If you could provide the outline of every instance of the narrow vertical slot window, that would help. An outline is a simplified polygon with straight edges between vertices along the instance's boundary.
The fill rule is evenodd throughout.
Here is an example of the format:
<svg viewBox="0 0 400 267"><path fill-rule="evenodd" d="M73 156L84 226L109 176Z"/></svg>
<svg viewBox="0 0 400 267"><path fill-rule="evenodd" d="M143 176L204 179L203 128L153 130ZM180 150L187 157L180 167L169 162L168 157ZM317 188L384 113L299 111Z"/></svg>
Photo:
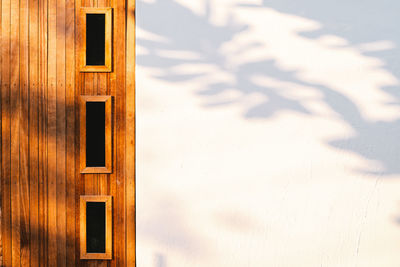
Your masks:
<svg viewBox="0 0 400 267"><path fill-rule="evenodd" d="M80 115L80 161L81 173L111 173L112 169L112 155L111 118L112 100L111 96L81 96Z"/></svg>
<svg viewBox="0 0 400 267"><path fill-rule="evenodd" d="M105 246L106 239L106 235L105 224L106 226L105 217L106 210L105 207L105 202L86 202L86 253L105 253L106 249L106 244Z"/></svg>
<svg viewBox="0 0 400 267"><path fill-rule="evenodd" d="M86 167L101 167L105 166L105 108L105 102L86 102Z"/></svg>
<svg viewBox="0 0 400 267"><path fill-rule="evenodd" d="M86 14L86 64L91 66L96 65L105 65L105 14Z"/></svg>
<svg viewBox="0 0 400 267"><path fill-rule="evenodd" d="M85 195L80 197L80 229L81 259L111 259L112 257L112 207L112 196Z"/></svg>
<svg viewBox="0 0 400 267"><path fill-rule="evenodd" d="M111 68L112 22L112 8L90 8L86 7L81 9L81 16L82 38L80 59L81 63L81 72L110 72Z"/></svg>

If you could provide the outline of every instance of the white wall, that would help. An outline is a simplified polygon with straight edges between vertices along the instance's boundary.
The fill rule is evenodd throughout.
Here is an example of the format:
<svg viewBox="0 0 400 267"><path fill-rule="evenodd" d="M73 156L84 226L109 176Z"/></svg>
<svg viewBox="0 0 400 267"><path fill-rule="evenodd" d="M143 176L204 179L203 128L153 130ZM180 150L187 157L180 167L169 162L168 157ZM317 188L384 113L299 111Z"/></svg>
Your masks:
<svg viewBox="0 0 400 267"><path fill-rule="evenodd" d="M400 262L400 22L400 2L396 0L246 0L137 0L137 261L139 267L288 266L323 266L398 267Z"/></svg>

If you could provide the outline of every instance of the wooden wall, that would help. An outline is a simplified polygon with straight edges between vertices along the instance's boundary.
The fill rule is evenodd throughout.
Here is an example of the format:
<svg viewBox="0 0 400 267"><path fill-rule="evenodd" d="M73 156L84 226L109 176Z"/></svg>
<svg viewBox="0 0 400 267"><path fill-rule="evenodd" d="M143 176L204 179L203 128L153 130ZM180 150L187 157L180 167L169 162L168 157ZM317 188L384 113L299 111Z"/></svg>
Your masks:
<svg viewBox="0 0 400 267"><path fill-rule="evenodd" d="M1 47L0 55L1 121L1 251L1 266L135 266L135 236L134 117L134 106L135 22L134 18L135 0L1 0L0 25ZM113 126L113 172L109 174L79 174L79 95L114 95ZM113 261L80 261L79 256L79 196L84 194L104 194L113 196ZM82 6L113 7L113 71L109 73L80 73L77 63L80 45L79 11Z"/></svg>

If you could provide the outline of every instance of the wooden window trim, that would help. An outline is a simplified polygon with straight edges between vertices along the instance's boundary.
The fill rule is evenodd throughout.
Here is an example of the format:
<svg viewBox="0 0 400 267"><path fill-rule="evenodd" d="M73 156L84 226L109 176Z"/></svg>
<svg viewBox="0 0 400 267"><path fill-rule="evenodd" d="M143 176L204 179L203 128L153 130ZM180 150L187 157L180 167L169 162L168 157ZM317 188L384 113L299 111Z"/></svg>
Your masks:
<svg viewBox="0 0 400 267"><path fill-rule="evenodd" d="M81 53L80 56L81 63L80 72L112 72L112 8L106 8L82 7L81 10L81 26L80 24L82 35ZM105 65L86 65L86 14L105 14Z"/></svg>
<svg viewBox="0 0 400 267"><path fill-rule="evenodd" d="M100 195L85 195L80 197L80 259L97 259L108 260L112 259L112 196ZM106 249L105 253L87 253L86 242L86 202L104 202L106 209L106 242Z"/></svg>
<svg viewBox="0 0 400 267"><path fill-rule="evenodd" d="M112 96L81 96L80 101L80 167L81 173L112 173ZM105 102L105 166L99 167L90 167L86 166L86 102Z"/></svg>

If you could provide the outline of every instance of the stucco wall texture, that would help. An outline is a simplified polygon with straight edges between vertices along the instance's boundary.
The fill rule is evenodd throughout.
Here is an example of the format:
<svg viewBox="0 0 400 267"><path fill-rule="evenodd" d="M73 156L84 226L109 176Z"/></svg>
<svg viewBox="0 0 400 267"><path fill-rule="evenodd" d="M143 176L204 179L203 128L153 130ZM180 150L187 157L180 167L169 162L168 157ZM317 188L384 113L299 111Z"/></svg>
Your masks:
<svg viewBox="0 0 400 267"><path fill-rule="evenodd" d="M400 104L400 2L396 0L297 0L137 0L137 262L139 267L245 267L271 266L282 267L398 267L400 263Z"/></svg>

